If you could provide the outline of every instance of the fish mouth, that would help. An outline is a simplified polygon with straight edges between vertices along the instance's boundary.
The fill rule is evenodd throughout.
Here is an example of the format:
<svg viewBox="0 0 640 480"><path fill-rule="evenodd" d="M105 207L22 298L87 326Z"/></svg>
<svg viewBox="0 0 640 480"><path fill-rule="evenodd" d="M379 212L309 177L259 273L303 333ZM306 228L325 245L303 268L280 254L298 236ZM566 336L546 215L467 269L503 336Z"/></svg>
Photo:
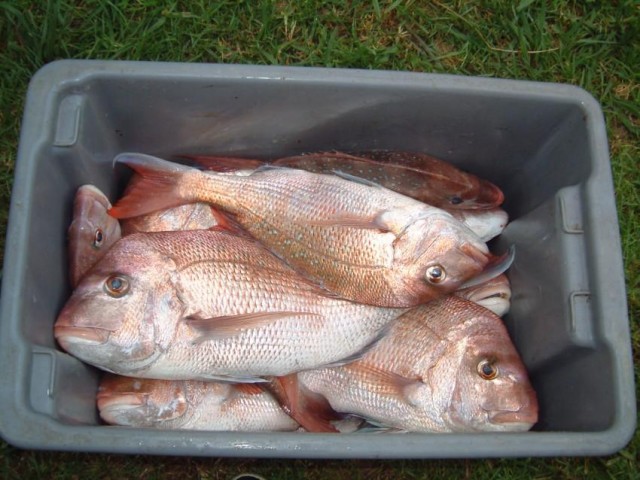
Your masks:
<svg viewBox="0 0 640 480"><path fill-rule="evenodd" d="M145 400L144 396L137 394L115 394L117 395L101 392L96 396L97 400L97 407L102 413L107 412L118 412L142 406L145 404Z"/></svg>
<svg viewBox="0 0 640 480"><path fill-rule="evenodd" d="M538 421L538 414L537 409L531 408L524 408L517 411L502 411L491 415L490 419L491 423L499 425L507 425L515 427L520 424L524 428L530 429L529 428Z"/></svg>
<svg viewBox="0 0 640 480"><path fill-rule="evenodd" d="M66 349L66 345L87 345L89 346L105 344L109 338L110 332L106 330L92 327L82 327L72 326L56 325L54 328L54 335L57 341Z"/></svg>
<svg viewBox="0 0 640 480"><path fill-rule="evenodd" d="M119 394L99 393L97 396L97 406L100 416L106 423L114 425L131 426L146 426L140 420L140 415L144 415L144 409L146 405L144 399L141 395L131 394Z"/></svg>
<svg viewBox="0 0 640 480"><path fill-rule="evenodd" d="M488 252L484 257L483 270L466 280L458 289L464 289L476 286L490 281L504 273L512 264L515 258L515 245L511 245L506 253L499 256L495 256Z"/></svg>

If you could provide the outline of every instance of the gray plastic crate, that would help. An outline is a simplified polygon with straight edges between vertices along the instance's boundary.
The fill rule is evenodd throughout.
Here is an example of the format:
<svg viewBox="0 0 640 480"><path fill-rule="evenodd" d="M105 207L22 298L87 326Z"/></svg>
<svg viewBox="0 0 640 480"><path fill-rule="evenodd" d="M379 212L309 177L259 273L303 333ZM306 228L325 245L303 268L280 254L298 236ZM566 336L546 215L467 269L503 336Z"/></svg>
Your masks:
<svg viewBox="0 0 640 480"><path fill-rule="evenodd" d="M636 420L633 375L622 260L604 121L598 103L582 89L565 85L399 72L221 65L87 61L59 61L46 66L34 76L28 91L13 190L2 285L0 337L0 432L8 442L24 448L211 456L382 458L485 457L607 454L621 449L632 436ZM514 302L506 323L529 370L540 400L540 423L527 433L356 435L158 431L99 425L95 402L99 372L57 349L51 326L69 294L65 240L75 190L83 183L93 183L114 199L123 183L112 170L112 158L121 151L139 151L166 157L180 153L217 153L268 158L324 149L388 149L425 151L489 179L503 188L512 222L499 241L498 249L515 243L518 255L510 272Z"/></svg>

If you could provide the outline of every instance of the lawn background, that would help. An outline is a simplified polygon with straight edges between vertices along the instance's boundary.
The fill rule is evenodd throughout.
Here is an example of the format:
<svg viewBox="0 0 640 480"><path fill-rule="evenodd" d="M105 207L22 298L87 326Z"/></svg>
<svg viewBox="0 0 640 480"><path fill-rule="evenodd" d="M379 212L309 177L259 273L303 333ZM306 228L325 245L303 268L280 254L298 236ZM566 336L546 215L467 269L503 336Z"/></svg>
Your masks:
<svg viewBox="0 0 640 480"><path fill-rule="evenodd" d="M640 154L640 4L636 1L592 1L572 2L551 0L485 1L211 1L36 1L0 1L0 241L4 241L13 171L26 88L30 78L44 63L63 58L107 59L318 66L434 72L568 83L583 87L600 101L606 117L623 244L636 373L638 386L640 335L638 316L640 312L640 249L638 242L640 175L637 164ZM23 451L0 442L0 477L5 478L45 478L68 479L91 478L181 478L228 479L247 470L272 478L384 479L389 478L510 478L640 478L638 462L640 436L637 431L629 446L614 456L598 458L513 459L442 461L323 461L247 460L75 454Z"/></svg>

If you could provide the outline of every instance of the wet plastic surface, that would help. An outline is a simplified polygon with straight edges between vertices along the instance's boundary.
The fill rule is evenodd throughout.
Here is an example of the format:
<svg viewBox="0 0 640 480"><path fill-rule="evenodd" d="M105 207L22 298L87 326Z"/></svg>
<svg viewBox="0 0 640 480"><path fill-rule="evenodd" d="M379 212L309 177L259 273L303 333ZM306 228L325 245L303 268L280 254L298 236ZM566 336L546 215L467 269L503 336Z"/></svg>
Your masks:
<svg viewBox="0 0 640 480"><path fill-rule="evenodd" d="M0 314L0 402L0 434L13 445L37 449L218 456L329 458L420 458L582 455L609 454L622 448L633 434L636 418L633 372L622 259L604 121L598 102L580 88L564 85L400 72L140 62L62 61L45 66L30 83L20 140L6 246ZM220 154L269 158L327 149L346 150L383 149L422 151L449 161L501 186L512 222L494 246L497 252L516 245L516 261L508 273L513 287L512 308L505 321L530 373L540 401L540 423L527 433L359 435L161 431L100 426L94 401L100 373L59 350L53 338L53 322L69 295L65 241L75 191L81 184L92 183L114 199L124 183L124 171L113 171L112 160L121 151L137 151L169 158L178 154Z"/></svg>

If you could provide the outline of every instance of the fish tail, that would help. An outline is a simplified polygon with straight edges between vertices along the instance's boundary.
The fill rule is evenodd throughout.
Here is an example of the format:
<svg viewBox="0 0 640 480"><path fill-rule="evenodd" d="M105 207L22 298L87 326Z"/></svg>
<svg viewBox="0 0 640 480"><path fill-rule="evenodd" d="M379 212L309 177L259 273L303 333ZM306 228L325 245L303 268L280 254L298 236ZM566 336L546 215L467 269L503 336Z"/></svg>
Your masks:
<svg viewBox="0 0 640 480"><path fill-rule="evenodd" d="M134 180L125 194L108 212L114 218L130 218L150 213L155 211L173 207L187 203L191 200L180 194L180 182L185 172L193 170L189 167L175 163L169 162L153 156L135 153L122 153L115 158L114 163L122 163L133 169L140 176Z"/></svg>

